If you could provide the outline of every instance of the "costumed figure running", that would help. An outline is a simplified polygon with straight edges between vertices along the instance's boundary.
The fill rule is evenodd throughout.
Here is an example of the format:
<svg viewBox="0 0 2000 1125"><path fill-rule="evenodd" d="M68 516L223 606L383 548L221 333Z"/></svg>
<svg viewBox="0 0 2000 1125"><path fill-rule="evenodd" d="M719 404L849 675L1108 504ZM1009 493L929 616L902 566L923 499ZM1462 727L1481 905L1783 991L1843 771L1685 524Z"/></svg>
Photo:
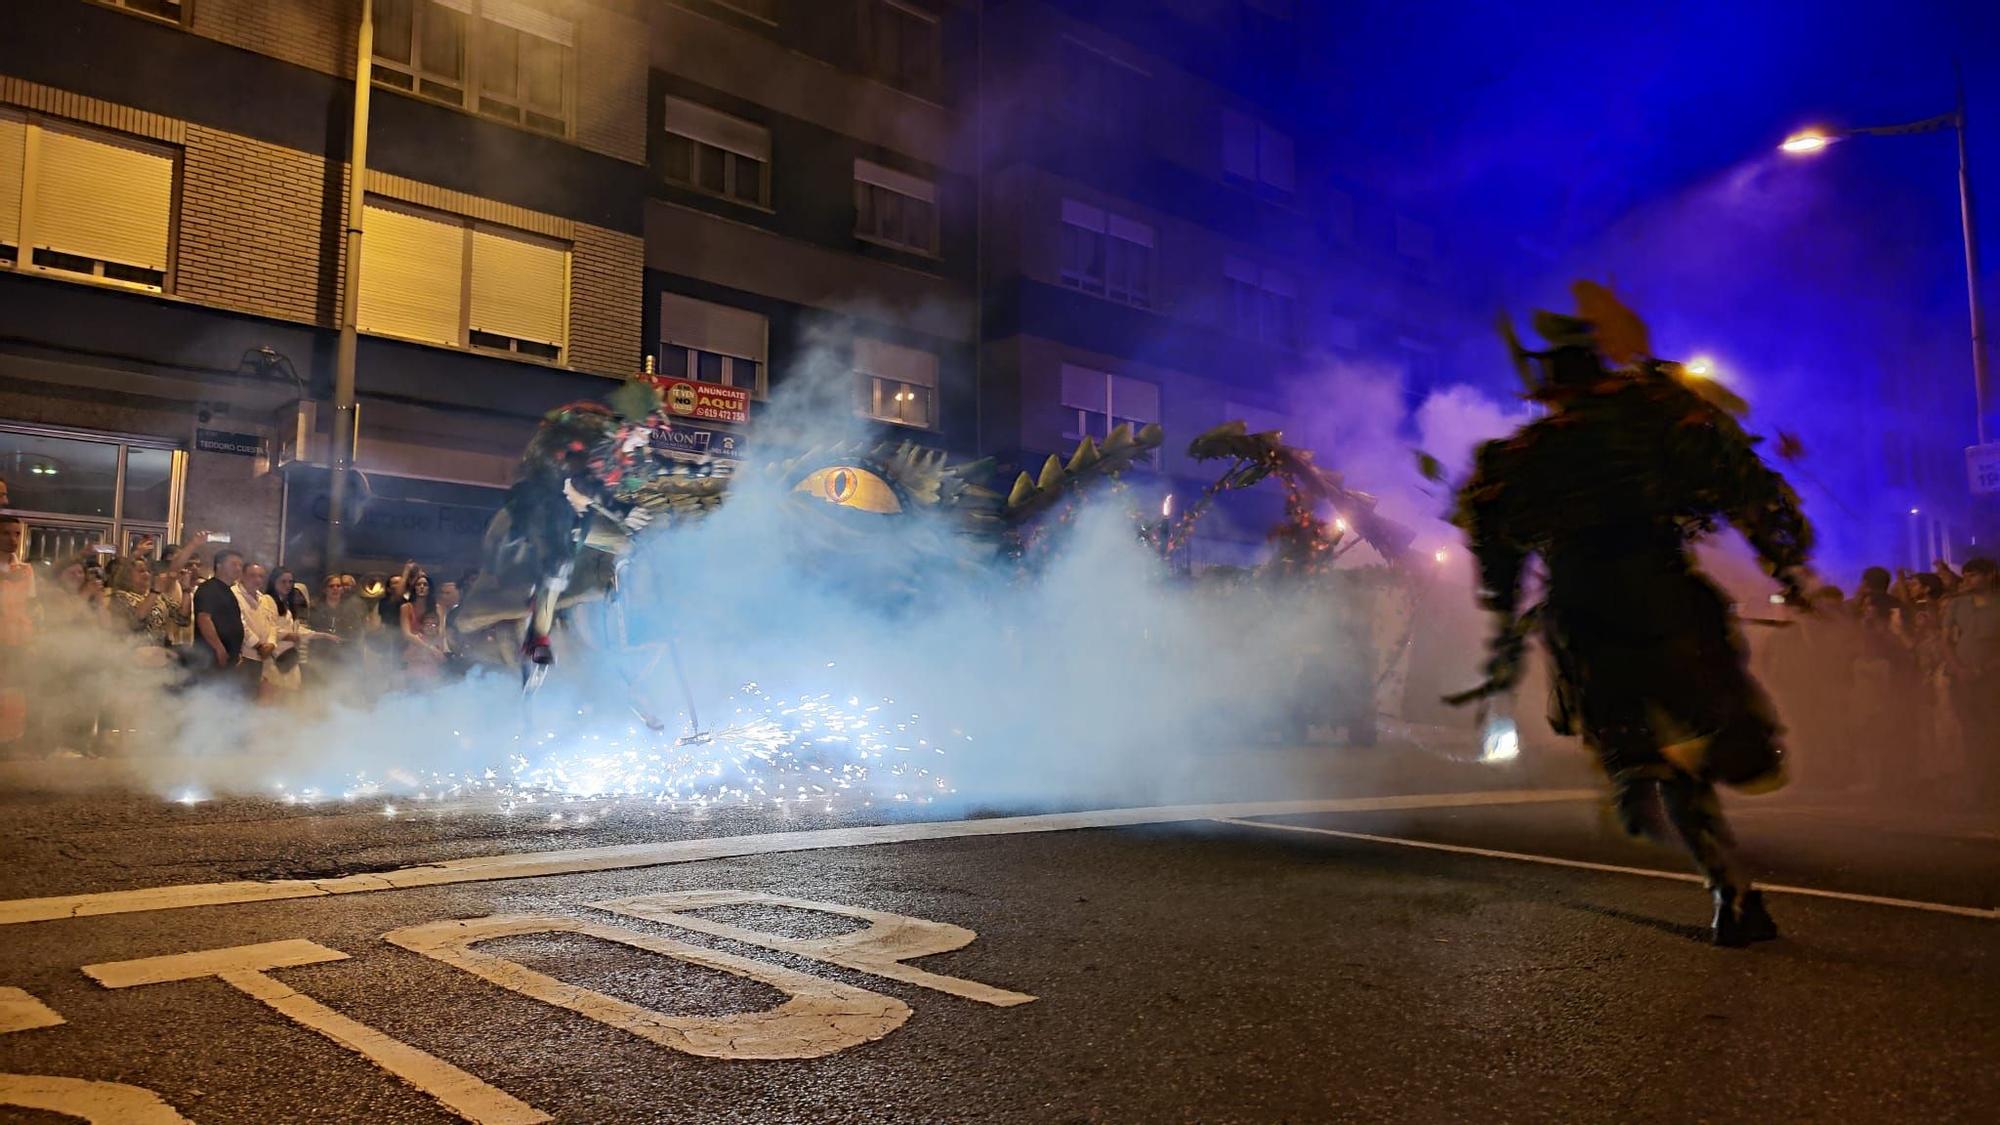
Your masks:
<svg viewBox="0 0 2000 1125"><path fill-rule="evenodd" d="M667 426L658 386L644 375L627 381L603 404L587 401L568 404L545 415L523 456L515 484L486 533L484 570L463 611L471 627L521 617L521 599L527 602L520 652L524 674L532 687L555 660L550 636L558 610L580 599L599 596L615 584L617 562L631 536L647 523L649 511L630 502L631 494L667 467L650 449L654 434Z"/></svg>
<svg viewBox="0 0 2000 1125"><path fill-rule="evenodd" d="M1791 487L1763 461L1736 419L1744 403L1719 386L1651 356L1644 325L1600 285L1577 284L1578 316L1538 312L1534 324L1551 348L1529 353L1506 331L1529 394L1548 414L1479 449L1472 475L1459 493L1455 518L1477 560L1483 606L1495 616L1487 683L1450 701L1462 704L1511 690L1518 680L1527 634L1540 631L1550 657L1550 723L1559 734L1582 736L1611 780L1618 817L1626 832L1684 846L1707 881L1714 898L1713 939L1720 946L1774 938L1777 929L1738 860L1714 790L1717 782L1754 792L1783 784L1781 736L1769 701L1746 669L1746 652L1724 595L1694 568L1690 543L1726 522L1739 529L1788 599L1800 604L1812 536ZM1546 567L1540 605L1522 610L1523 575L1532 555Z"/></svg>

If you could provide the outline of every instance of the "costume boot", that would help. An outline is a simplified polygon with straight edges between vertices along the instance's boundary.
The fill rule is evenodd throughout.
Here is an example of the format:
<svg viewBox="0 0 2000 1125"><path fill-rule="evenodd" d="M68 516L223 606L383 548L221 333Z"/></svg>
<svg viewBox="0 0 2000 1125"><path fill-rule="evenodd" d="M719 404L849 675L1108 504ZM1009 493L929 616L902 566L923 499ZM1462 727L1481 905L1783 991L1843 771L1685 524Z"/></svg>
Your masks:
<svg viewBox="0 0 2000 1125"><path fill-rule="evenodd" d="M1754 890L1739 890L1725 883L1715 883L1711 889L1714 901L1714 912L1711 928L1712 944L1724 947L1741 947L1757 941L1774 940L1778 935L1777 927L1764 906L1761 892Z"/></svg>

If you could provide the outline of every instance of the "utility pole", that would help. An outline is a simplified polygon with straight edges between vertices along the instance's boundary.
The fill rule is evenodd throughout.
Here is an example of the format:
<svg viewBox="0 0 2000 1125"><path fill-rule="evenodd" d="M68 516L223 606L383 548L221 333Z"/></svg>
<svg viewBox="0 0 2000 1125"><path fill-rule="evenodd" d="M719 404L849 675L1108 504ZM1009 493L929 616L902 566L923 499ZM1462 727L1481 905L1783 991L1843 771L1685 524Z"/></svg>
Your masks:
<svg viewBox="0 0 2000 1125"><path fill-rule="evenodd" d="M372 0L360 0L361 17L358 29L344 237L344 273L333 395L334 409L325 565L330 569L338 565L345 553L345 509L352 458L356 439L356 388L357 322L366 184L366 157L372 70Z"/></svg>
<svg viewBox="0 0 2000 1125"><path fill-rule="evenodd" d="M1958 174L1970 313L1971 344L1975 381L1978 444L1983 445L1988 442L1988 410L1992 392L1987 363L1979 287L1980 279L1973 199L1967 156L1966 111L1962 80L1960 76L1957 85L1957 104L1955 117L1959 163Z"/></svg>

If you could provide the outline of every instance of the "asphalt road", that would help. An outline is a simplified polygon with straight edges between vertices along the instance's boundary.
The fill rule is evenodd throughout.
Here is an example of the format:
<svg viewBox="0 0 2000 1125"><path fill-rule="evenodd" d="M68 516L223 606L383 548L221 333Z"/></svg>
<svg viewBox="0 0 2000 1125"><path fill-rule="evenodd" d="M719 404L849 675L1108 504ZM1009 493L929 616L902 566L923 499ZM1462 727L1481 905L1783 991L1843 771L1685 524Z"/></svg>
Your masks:
<svg viewBox="0 0 2000 1125"><path fill-rule="evenodd" d="M182 806L99 788L15 789L0 797L0 990L0 1072L130 1086L136 1092L0 1076L0 1100L91 1099L99 1119L225 1122L537 1120L576 1122L993 1121L1990 1121L2000 1115L2000 835L1961 817L1890 823L1863 802L1755 801L1734 805L1747 852L1772 885L1782 939L1745 951L1704 945L1705 897L1674 858L1607 831L1587 774L1566 760L1501 771L1397 747L1318 757L1282 791L1249 792L1229 764L1149 803L1196 802L1148 814L1072 799L1050 820L1047 807L703 814L589 801L531 808L300 808L246 800ZM16 1106L0 1121L70 1120Z"/></svg>

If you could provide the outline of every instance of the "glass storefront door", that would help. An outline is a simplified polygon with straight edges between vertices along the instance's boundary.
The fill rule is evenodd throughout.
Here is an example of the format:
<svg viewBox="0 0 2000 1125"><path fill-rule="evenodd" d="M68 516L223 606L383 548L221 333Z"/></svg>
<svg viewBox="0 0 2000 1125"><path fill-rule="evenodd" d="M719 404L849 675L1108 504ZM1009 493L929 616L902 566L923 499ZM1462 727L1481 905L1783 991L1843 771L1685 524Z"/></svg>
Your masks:
<svg viewBox="0 0 2000 1125"><path fill-rule="evenodd" d="M128 553L150 535L155 553L178 536L186 471L186 453L161 439L0 422L0 480L6 483L6 512L26 519L30 530L25 555L29 561L52 562L106 543Z"/></svg>

